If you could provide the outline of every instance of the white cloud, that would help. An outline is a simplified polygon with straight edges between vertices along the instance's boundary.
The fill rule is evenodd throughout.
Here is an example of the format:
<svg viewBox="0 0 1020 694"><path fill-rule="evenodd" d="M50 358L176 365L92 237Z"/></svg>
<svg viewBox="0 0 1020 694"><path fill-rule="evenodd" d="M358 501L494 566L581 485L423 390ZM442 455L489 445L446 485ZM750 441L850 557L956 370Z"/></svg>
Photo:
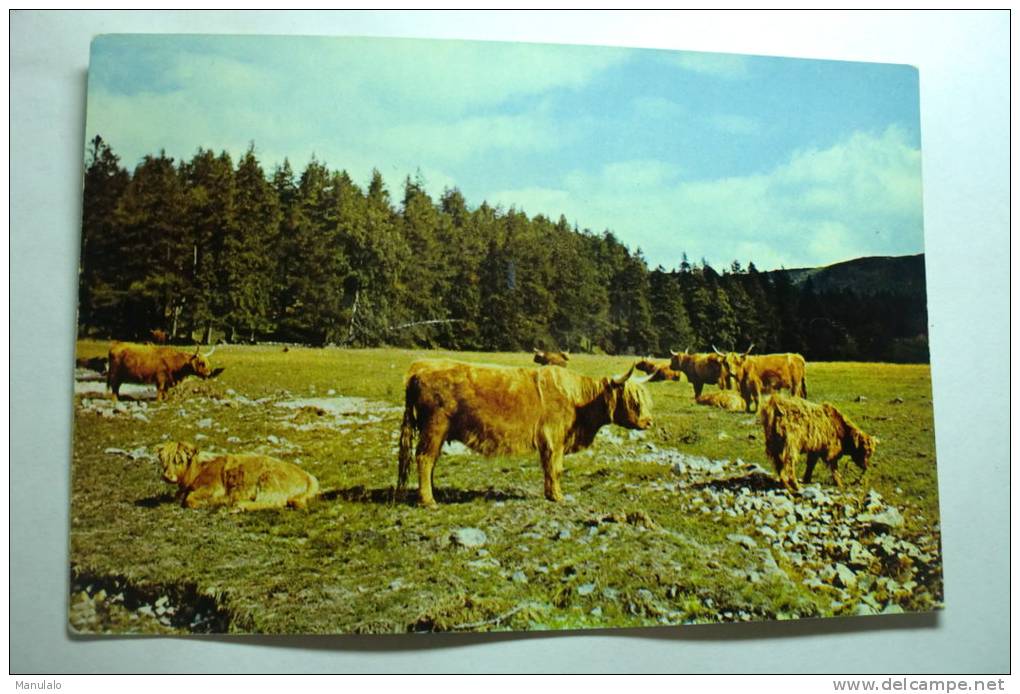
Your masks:
<svg viewBox="0 0 1020 694"><path fill-rule="evenodd" d="M658 162L621 162L608 165L595 174L575 172L565 177L561 188L498 192L498 199L505 205L515 204L531 214L566 215L570 220L595 231L610 228L629 245L642 248L651 265L674 266L684 250L694 260L705 257L717 267L727 266L731 260L752 261L761 269L822 265L864 255L917 253L922 250L920 154L896 127L879 134L857 133L828 148L795 152L783 165L759 175L712 180L677 180L679 170ZM648 172L639 185L620 184Z"/></svg>
<svg viewBox="0 0 1020 694"><path fill-rule="evenodd" d="M559 148L573 135L557 126L542 97L552 90L581 88L600 72L632 56L631 51L506 43L406 40L333 39L264 37L254 46L218 37L219 42L195 46L157 43L136 73L112 56L97 60L89 94L87 135L101 134L131 168L145 155L164 148L173 156L187 158L200 146L242 152L253 139L262 152L287 154L294 163L314 152L323 159L340 163L370 155L379 166L398 161L412 171L419 166L448 167L472 157L500 150L532 151ZM524 96L532 101L520 109L506 104Z"/></svg>

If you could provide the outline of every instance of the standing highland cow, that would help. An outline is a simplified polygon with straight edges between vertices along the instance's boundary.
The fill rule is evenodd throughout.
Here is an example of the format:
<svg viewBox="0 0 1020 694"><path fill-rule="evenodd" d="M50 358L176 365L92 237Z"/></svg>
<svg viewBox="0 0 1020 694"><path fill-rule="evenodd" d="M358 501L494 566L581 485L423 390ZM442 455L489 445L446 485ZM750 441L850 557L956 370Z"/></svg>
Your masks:
<svg viewBox="0 0 1020 694"><path fill-rule="evenodd" d="M774 394L766 402L759 414L764 431L766 454L774 466L779 480L792 494L799 490L796 475L796 464L801 453L807 454L807 465L803 483L809 483L816 463L821 459L829 466L836 484L841 487L842 481L837 468L837 461L843 454L847 455L865 472L880 440L863 432L830 403L817 404L801 399Z"/></svg>
<svg viewBox="0 0 1020 694"><path fill-rule="evenodd" d="M642 384L630 379L634 369L619 377L595 379L564 369L530 369L472 364L448 360L421 360L411 365L406 380L405 409L400 438L397 490L404 489L413 458L417 462L420 504L433 506L433 468L445 441L459 441L485 456L521 454L537 450L543 468L546 499L564 501L560 485L564 455L589 447L601 427L611 423L633 429L646 429L651 426L651 398ZM419 439L413 452L415 433Z"/></svg>
<svg viewBox="0 0 1020 694"><path fill-rule="evenodd" d="M682 372L693 386L695 398L701 396L704 384L716 384L721 390L729 387L723 364L723 358L720 354L704 353L691 353L688 347L684 352L680 353L671 350L670 369L677 372Z"/></svg>
<svg viewBox="0 0 1020 694"><path fill-rule="evenodd" d="M211 370L208 359L215 350L215 347L206 354L199 354L198 348L190 354L171 347L114 342L110 347L107 374L107 386L114 400L118 400L121 383L155 384L157 388L157 401L165 400L169 389L191 374L204 379L216 376L223 369Z"/></svg>

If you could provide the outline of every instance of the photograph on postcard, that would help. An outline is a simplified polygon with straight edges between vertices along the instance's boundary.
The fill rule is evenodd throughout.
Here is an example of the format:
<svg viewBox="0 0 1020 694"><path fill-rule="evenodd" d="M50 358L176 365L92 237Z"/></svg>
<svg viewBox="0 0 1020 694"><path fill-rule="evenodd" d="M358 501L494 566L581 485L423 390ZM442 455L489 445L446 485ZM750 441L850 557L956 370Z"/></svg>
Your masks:
<svg viewBox="0 0 1020 694"><path fill-rule="evenodd" d="M71 483L69 626L87 634L313 634L586 629L882 615L940 610L944 600L925 280L918 73L912 66L645 49L414 39L128 34L99 36L92 42L86 111Z"/></svg>

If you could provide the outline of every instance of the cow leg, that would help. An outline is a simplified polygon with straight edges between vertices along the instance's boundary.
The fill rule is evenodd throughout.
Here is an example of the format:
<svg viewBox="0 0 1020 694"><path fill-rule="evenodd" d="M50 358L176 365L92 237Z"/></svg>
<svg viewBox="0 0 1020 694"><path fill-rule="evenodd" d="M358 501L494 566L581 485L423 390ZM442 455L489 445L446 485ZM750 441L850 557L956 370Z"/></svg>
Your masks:
<svg viewBox="0 0 1020 694"><path fill-rule="evenodd" d="M221 501L220 496L209 489L204 488L190 491L184 498L183 503L185 507L192 509L204 508L218 505Z"/></svg>
<svg viewBox="0 0 1020 694"><path fill-rule="evenodd" d="M168 380L166 374L159 372L156 376L157 397L156 398L157 402L166 400L166 393L168 385Z"/></svg>
<svg viewBox="0 0 1020 694"><path fill-rule="evenodd" d="M803 482L806 484L811 482L813 471L817 463L819 456L816 454L808 454L807 459L807 463Z"/></svg>
<svg viewBox="0 0 1020 694"><path fill-rule="evenodd" d="M119 395L119 390L120 384L115 374L115 370L111 359L111 363L108 368L107 375L107 388L112 392L112 401L117 402Z"/></svg>
<svg viewBox="0 0 1020 694"><path fill-rule="evenodd" d="M544 476L544 492L547 499L554 502L562 502L564 498L560 485L563 468L563 451L548 442L543 442L540 448L540 454Z"/></svg>
<svg viewBox="0 0 1020 694"><path fill-rule="evenodd" d="M696 398L701 396L703 385L700 381L693 381L692 384L694 388Z"/></svg>
<svg viewBox="0 0 1020 694"><path fill-rule="evenodd" d="M435 462L439 455L448 429L448 423L444 420L434 419L421 428L416 453L416 460L419 478L419 503L424 506L436 506L433 494L433 475Z"/></svg>
<svg viewBox="0 0 1020 694"><path fill-rule="evenodd" d="M838 458L833 458L835 459L825 461L830 469L834 480L838 488L843 488L843 482L838 470Z"/></svg>
<svg viewBox="0 0 1020 694"><path fill-rule="evenodd" d="M799 492L799 486L796 477L796 456L792 455L787 451L784 451L782 466L783 471L781 476L781 480L784 485L791 494L795 494Z"/></svg>

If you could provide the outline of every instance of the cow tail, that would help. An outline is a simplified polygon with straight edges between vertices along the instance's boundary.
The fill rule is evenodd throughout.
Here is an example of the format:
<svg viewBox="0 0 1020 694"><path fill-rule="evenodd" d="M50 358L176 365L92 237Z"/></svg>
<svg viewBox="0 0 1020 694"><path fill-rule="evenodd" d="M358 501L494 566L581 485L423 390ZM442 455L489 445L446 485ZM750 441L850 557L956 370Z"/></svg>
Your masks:
<svg viewBox="0 0 1020 694"><path fill-rule="evenodd" d="M399 446L397 491L405 488L413 457L414 437L416 429L415 406L419 393L419 385L417 376L411 376L408 380L405 390L405 409L401 429Z"/></svg>

